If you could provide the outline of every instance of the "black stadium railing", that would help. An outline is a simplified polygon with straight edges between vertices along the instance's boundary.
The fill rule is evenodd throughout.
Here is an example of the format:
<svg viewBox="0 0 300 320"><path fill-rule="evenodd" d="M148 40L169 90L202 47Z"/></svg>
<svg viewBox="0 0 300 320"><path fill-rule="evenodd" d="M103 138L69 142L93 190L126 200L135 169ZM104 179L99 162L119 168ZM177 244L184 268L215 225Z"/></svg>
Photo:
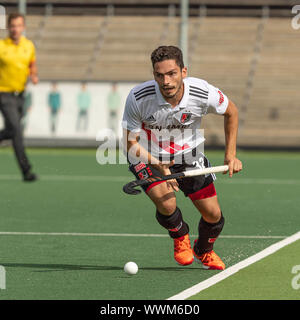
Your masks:
<svg viewBox="0 0 300 320"><path fill-rule="evenodd" d="M143 0L139 1L121 0L89 0L83 1L77 0L65 0L61 1L57 0L27 0L27 14L44 14L46 5L51 5L53 14L58 15L62 14L79 15L106 15L107 11L107 6L114 6L114 15L168 15L168 9L170 5L175 6L175 15L180 15L180 0ZM256 17L261 15L261 8L264 6L269 6L270 12L270 17L288 17L292 16L291 7L297 4L297 1L279 0L233 0L229 1L221 0L202 1L196 0L189 0L189 16L197 16L199 12L199 6L204 4L207 8L207 16L251 16ZM18 1L7 0L0 3L6 7L8 13L12 11L16 11L18 7Z"/></svg>

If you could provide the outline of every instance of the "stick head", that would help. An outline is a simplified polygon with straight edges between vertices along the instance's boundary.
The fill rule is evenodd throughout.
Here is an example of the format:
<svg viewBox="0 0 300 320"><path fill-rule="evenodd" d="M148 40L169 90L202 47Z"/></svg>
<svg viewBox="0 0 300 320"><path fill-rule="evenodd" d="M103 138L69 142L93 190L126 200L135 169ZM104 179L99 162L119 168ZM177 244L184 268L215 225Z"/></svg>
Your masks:
<svg viewBox="0 0 300 320"><path fill-rule="evenodd" d="M136 195L141 193L141 189L137 189L137 187L146 186L156 181L158 181L163 180L159 177L150 177L150 178L139 180L134 181L130 182L125 185L124 184L123 191L126 193L132 195Z"/></svg>
<svg viewBox="0 0 300 320"><path fill-rule="evenodd" d="M132 195L136 195L141 193L141 190L137 189L137 188L140 184L139 185L139 181L133 181L123 186L123 191L128 194Z"/></svg>

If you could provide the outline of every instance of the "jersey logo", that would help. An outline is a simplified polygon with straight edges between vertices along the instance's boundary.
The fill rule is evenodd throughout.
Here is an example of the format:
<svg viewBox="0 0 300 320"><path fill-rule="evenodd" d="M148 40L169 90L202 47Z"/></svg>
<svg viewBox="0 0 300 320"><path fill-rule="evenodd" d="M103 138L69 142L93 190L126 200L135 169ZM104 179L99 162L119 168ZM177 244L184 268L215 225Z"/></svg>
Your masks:
<svg viewBox="0 0 300 320"><path fill-rule="evenodd" d="M192 114L190 113L182 113L181 117L180 122L184 124L184 123L188 122L191 118Z"/></svg>
<svg viewBox="0 0 300 320"><path fill-rule="evenodd" d="M221 91L219 90L218 89L219 96L220 94L219 101L219 105L221 105L224 101L224 97Z"/></svg>
<svg viewBox="0 0 300 320"><path fill-rule="evenodd" d="M152 114L151 116L149 116L146 120L147 122L151 122L156 121L156 120Z"/></svg>

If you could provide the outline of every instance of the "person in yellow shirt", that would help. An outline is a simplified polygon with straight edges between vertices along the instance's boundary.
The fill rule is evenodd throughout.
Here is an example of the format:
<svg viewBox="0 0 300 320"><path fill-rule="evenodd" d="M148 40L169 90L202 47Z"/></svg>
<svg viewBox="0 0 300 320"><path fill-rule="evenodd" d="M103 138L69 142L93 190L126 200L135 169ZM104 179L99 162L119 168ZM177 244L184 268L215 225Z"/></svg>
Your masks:
<svg viewBox="0 0 300 320"><path fill-rule="evenodd" d="M24 93L28 77L30 77L33 84L37 84L39 80L37 73L35 50L34 44L22 34L25 29L25 20L24 16L18 13L11 13L8 18L8 37L0 40L0 110L4 118L5 127L0 132L0 141L7 139L11 139L18 163L22 172L24 181L36 181L37 175L32 172L31 167L24 148L22 128L21 120L23 115Z"/></svg>

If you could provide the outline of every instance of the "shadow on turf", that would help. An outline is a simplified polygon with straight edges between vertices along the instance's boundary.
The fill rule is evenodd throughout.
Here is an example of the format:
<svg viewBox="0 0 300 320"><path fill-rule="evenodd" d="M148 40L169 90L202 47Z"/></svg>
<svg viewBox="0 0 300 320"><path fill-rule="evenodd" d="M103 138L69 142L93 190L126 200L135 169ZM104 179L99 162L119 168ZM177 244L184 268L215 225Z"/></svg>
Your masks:
<svg viewBox="0 0 300 320"><path fill-rule="evenodd" d="M22 263L7 263L1 262L1 265L5 267L17 267L30 268L51 269L49 270L36 270L33 272L43 272L62 271L87 270L85 271L92 270L103 270L101 271L123 270L123 267L115 266L107 266L87 265L83 265L61 264L44 264ZM193 267L184 267L176 266L174 267L140 267L139 270L165 271L176 271L191 270L200 269Z"/></svg>

